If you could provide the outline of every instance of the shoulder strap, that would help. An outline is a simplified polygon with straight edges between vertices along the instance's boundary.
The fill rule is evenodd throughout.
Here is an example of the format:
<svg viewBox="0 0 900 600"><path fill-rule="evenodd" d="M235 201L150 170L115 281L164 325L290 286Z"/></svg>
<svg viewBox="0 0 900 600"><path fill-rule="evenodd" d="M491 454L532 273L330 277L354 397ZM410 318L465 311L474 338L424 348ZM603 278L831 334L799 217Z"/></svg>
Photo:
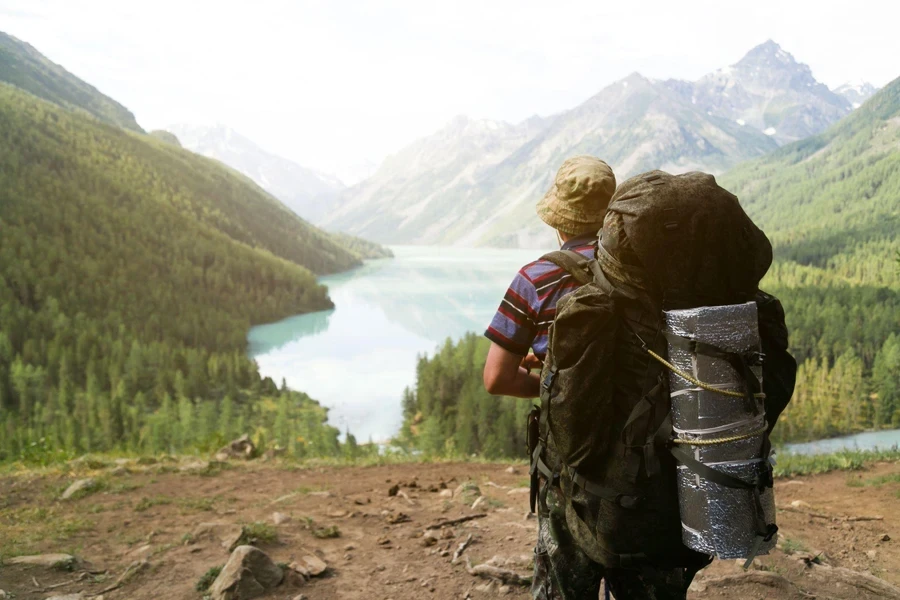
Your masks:
<svg viewBox="0 0 900 600"><path fill-rule="evenodd" d="M593 278L589 272L591 260L578 253L570 250L560 250L547 253L542 258L558 266L566 271L582 285L592 282Z"/></svg>

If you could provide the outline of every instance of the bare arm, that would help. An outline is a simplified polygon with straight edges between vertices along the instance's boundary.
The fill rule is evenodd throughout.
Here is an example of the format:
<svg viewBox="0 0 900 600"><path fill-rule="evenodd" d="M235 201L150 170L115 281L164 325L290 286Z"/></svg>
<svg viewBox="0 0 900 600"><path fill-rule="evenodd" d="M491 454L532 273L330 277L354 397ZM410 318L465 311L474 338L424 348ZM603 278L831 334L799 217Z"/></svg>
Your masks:
<svg viewBox="0 0 900 600"><path fill-rule="evenodd" d="M483 376L484 386L490 394L527 398L539 397L540 381L539 373L531 373L529 369L540 366L540 362L533 354L523 357L507 350L493 342L488 353Z"/></svg>

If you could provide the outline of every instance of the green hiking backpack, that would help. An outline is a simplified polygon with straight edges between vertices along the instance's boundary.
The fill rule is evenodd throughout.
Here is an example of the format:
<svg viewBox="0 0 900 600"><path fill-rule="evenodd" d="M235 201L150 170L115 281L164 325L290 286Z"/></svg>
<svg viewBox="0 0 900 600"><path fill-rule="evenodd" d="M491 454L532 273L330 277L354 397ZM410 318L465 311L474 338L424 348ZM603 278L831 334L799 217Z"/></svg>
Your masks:
<svg viewBox="0 0 900 600"><path fill-rule="evenodd" d="M532 474L541 473L560 487L566 500L566 521L577 543L588 556L607 567L626 568L650 565L662 568L703 566L710 558L687 547L682 541L677 476L679 461L673 451L668 368L658 359L667 357L664 310L756 302L762 348L767 434L792 395L797 364L787 351L787 330L779 301L757 288L771 261L771 246L765 236L749 219L734 196L717 185L713 176L697 173L674 176L656 170L622 183L611 201L593 261L573 252L552 252L544 257L564 269L583 285L560 300L550 334L548 352L541 375L541 404L537 443L532 455ZM771 486L771 470L750 483L721 475L718 484ZM771 536L775 531L757 515L761 535Z"/></svg>

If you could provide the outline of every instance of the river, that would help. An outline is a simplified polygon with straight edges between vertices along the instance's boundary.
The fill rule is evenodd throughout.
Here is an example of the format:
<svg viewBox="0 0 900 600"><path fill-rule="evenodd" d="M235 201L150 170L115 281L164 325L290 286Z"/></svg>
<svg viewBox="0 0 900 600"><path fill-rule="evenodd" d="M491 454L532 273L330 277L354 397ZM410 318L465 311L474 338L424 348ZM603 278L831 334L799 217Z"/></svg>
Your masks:
<svg viewBox="0 0 900 600"><path fill-rule="evenodd" d="M262 376L269 376L279 385L284 378L291 389L302 390L329 408L329 422L344 431L350 431L361 441L383 441L395 434L401 423L401 398L405 386L414 387L417 356L431 353L449 337L455 339L470 331L481 332L486 328L515 272L524 264L540 256L541 251L426 247L394 247L395 258L374 260L350 272L321 278L336 305L332 310L296 316L276 323L253 327L248 336L250 356L258 362ZM787 452L810 454L849 449L889 448L900 444L900 430L864 433L784 447Z"/></svg>
<svg viewBox="0 0 900 600"><path fill-rule="evenodd" d="M250 355L258 362L261 374L280 384L283 377L291 389L302 390L329 408L329 422L344 431L350 430L360 441L383 441L397 432L401 423L401 398L405 386L414 387L417 356L431 353L449 337L456 339L470 331L484 332L516 271L523 265L541 255L539 250L513 250L424 247L393 247L395 258L373 260L350 272L319 278L327 286L335 306L333 310L301 315L251 329L248 338Z"/></svg>

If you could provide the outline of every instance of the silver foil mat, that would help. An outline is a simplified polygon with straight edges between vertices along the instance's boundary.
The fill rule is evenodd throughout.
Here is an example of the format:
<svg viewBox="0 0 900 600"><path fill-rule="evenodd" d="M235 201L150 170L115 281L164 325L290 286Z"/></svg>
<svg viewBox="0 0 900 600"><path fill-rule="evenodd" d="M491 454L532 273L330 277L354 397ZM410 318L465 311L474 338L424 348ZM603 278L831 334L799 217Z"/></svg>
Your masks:
<svg viewBox="0 0 900 600"><path fill-rule="evenodd" d="M755 499L752 491L728 488L708 481L681 465L679 469L679 496L684 542L690 548L725 559L749 557L756 541L755 514ZM728 396L701 389L670 371L669 375L674 430L681 440L709 440L744 435L761 429L766 423L762 399L748 402L746 398ZM679 336L708 343L727 351L742 353L760 348L756 303L669 311L665 313L667 330ZM764 434L759 434L746 439L706 446L685 445L700 462L748 481L754 479L762 462L769 458L762 456ZM670 345L668 358L673 365L702 382L727 390L743 392L744 384L739 374L724 360L690 352ZM761 493L761 501L767 523L774 523L775 514L774 495L770 488ZM766 554L777 543L774 537L760 547L759 554ZM762 382L762 367L750 367L754 375Z"/></svg>

